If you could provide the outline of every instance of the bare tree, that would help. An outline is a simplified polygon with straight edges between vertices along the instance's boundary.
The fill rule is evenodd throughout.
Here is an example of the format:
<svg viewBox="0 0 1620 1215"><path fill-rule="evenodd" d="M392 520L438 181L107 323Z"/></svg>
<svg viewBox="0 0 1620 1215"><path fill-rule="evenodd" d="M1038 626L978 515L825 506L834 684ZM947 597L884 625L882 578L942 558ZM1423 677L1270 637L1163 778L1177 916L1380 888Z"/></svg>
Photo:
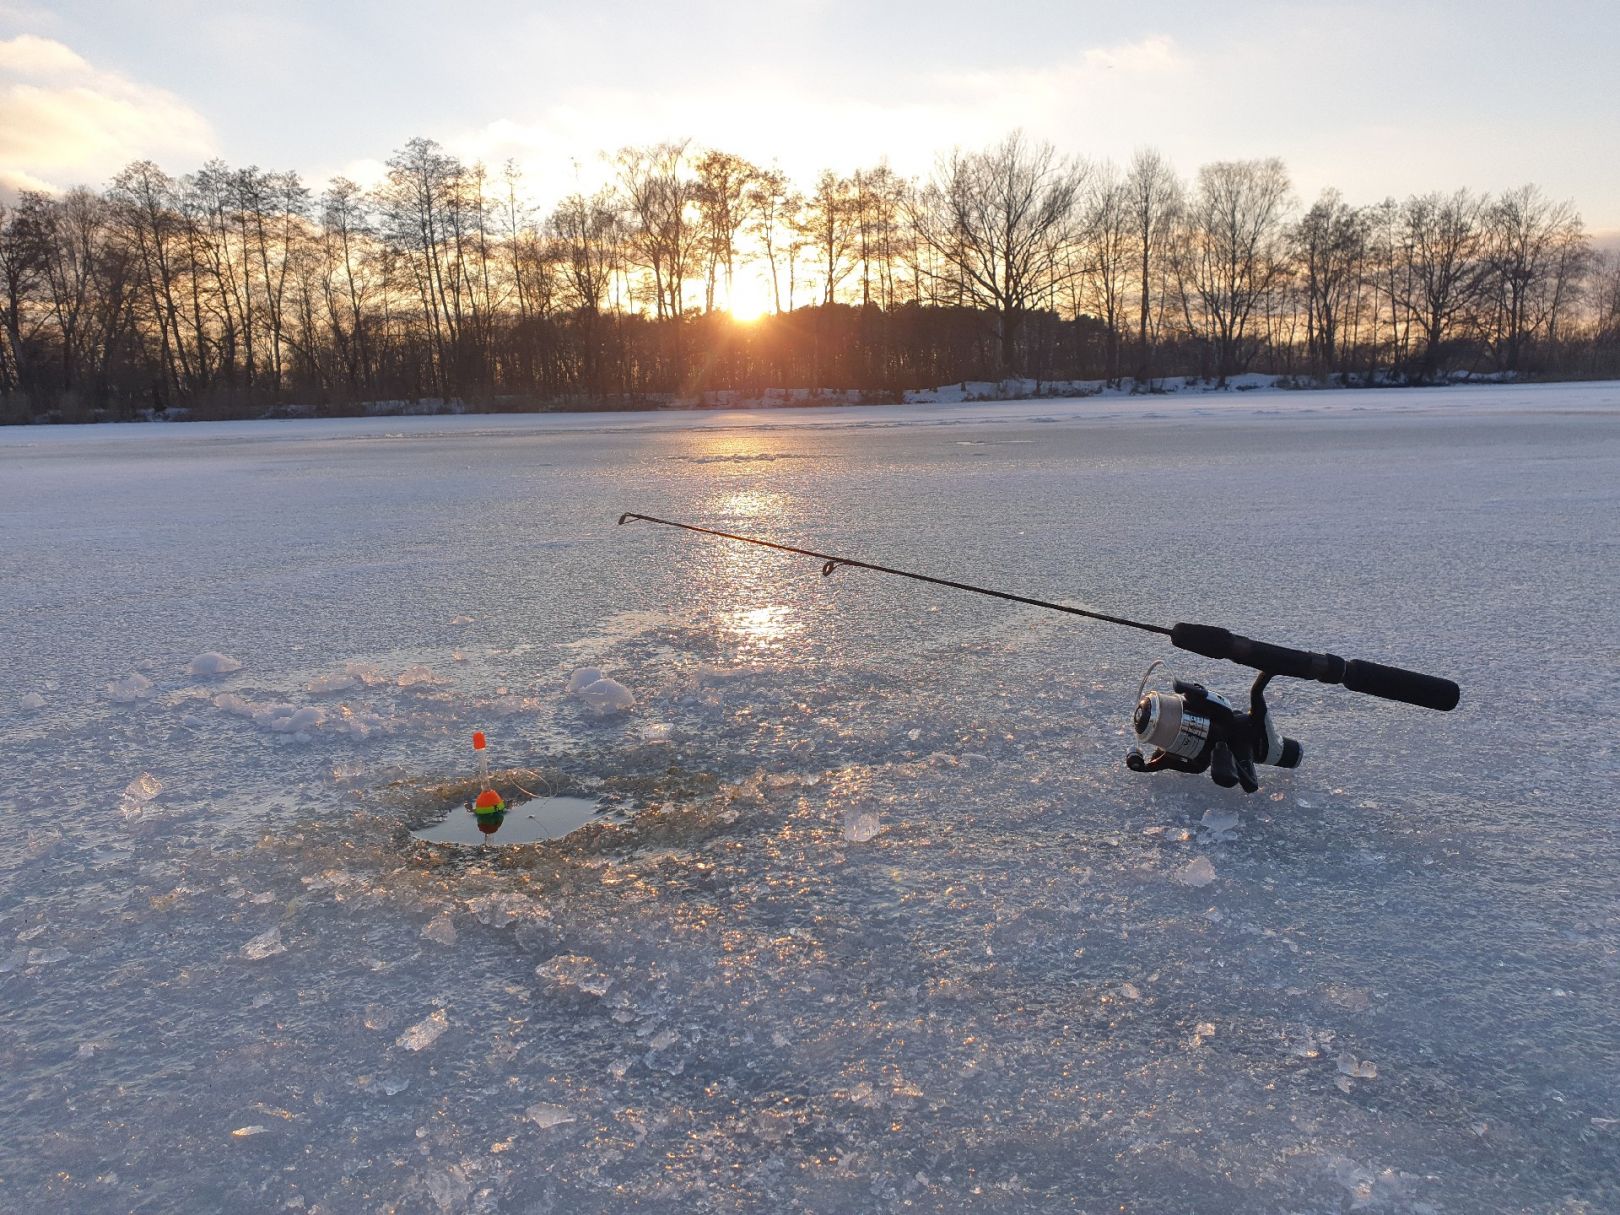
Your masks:
<svg viewBox="0 0 1620 1215"><path fill-rule="evenodd" d="M603 307L619 259L619 247L624 235L618 199L610 190L603 190L588 198L576 193L563 200L548 221L548 232L558 246L567 292L580 317L583 333L583 360L582 381L590 390L600 391L603 383L600 363L601 319Z"/></svg>
<svg viewBox="0 0 1620 1215"><path fill-rule="evenodd" d="M692 211L697 201L697 185L687 166L688 139L644 148L622 148L616 160L621 186L630 212L629 241L651 278L656 316L680 317L684 310L685 283L693 267L693 259L700 246L700 229L693 223Z"/></svg>
<svg viewBox="0 0 1620 1215"><path fill-rule="evenodd" d="M835 302L837 288L852 268L850 257L855 238L853 185L849 179L839 177L830 170L824 170L818 179L816 188L806 201L799 215L799 228L805 248L814 250L822 281L822 305Z"/></svg>
<svg viewBox="0 0 1620 1215"><path fill-rule="evenodd" d="M1111 163L1094 174L1086 201L1084 229L1086 236L1085 268L1091 272L1076 279L1088 289L1078 295L1076 303L1098 317L1106 327L1105 374L1110 384L1117 385L1121 377L1120 349L1128 279L1132 269L1133 249L1129 187Z"/></svg>
<svg viewBox="0 0 1620 1215"><path fill-rule="evenodd" d="M1136 263L1136 274L1139 293L1138 314L1138 360L1136 380L1139 389L1151 382L1153 366L1152 353L1157 331L1153 285L1166 277L1163 270L1170 239L1176 225L1181 195L1180 186L1170 165L1157 150L1143 149L1135 154L1125 180L1125 193ZM1162 300L1158 306L1160 314L1163 309Z"/></svg>
<svg viewBox="0 0 1620 1215"><path fill-rule="evenodd" d="M1251 323L1284 272L1283 231L1291 185L1280 159L1259 161L1216 162L1200 169L1195 190L1186 207L1185 224L1174 255L1183 313L1190 330L1214 348L1217 382L1224 387L1231 375L1247 370L1258 346Z"/></svg>
<svg viewBox="0 0 1620 1215"><path fill-rule="evenodd" d="M804 201L779 168L759 171L749 186L747 203L751 217L750 231L759 244L770 270L773 298L773 312L783 311L779 267L780 255L786 252L785 244L791 240L791 235ZM789 308L793 305L790 291Z"/></svg>
<svg viewBox="0 0 1620 1215"><path fill-rule="evenodd" d="M1021 132L1014 132L999 144L979 153L954 152L941 162L914 207L912 220L921 238L958 277L967 297L996 319L1000 373L1012 375L1016 364L1016 340L1027 310L1050 293L1064 273L1058 252L1076 239L1086 169L1074 161L1059 157L1050 144L1029 145Z"/></svg>
<svg viewBox="0 0 1620 1215"><path fill-rule="evenodd" d="M747 197L759 170L748 161L733 154L712 150L705 153L696 164L696 199L705 245L705 312L714 311L719 270L724 269L726 298L729 306L732 295L738 236L749 216Z"/></svg>
<svg viewBox="0 0 1620 1215"><path fill-rule="evenodd" d="M1464 189L1449 195L1434 193L1409 198L1400 208L1398 238L1402 273L1394 288L1394 303L1408 314L1424 344L1412 373L1419 382L1430 382L1437 376L1447 344L1461 328L1472 322L1487 279L1482 261L1484 199Z"/></svg>
<svg viewBox="0 0 1620 1215"><path fill-rule="evenodd" d="M1342 371L1345 318L1354 310L1363 273L1369 237L1367 220L1363 213L1345 203L1338 190L1329 189L1309 208L1289 235L1304 301L1307 356L1316 372Z"/></svg>
<svg viewBox="0 0 1620 1215"><path fill-rule="evenodd" d="M1510 372L1522 371L1527 345L1538 338L1556 339L1559 313L1567 308L1572 286L1584 267L1588 247L1573 203L1550 201L1533 184L1503 194L1483 210L1483 253L1493 314L1487 339L1498 368Z"/></svg>

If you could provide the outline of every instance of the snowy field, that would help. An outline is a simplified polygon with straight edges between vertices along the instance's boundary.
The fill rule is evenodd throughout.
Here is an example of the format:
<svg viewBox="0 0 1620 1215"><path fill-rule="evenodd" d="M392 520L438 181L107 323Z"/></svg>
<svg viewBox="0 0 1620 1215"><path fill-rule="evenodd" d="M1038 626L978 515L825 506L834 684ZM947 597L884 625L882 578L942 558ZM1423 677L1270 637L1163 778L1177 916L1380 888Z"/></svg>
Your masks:
<svg viewBox="0 0 1620 1215"><path fill-rule="evenodd" d="M1620 1211L1620 710L1620 384L723 412L0 430L0 1210L8 1212L1340 1212ZM1125 770L1129 704L1151 659L1236 694L1246 675L1129 631L771 553L614 519L625 509L690 520L1162 622L1189 620L1457 678L1464 701L1448 716L1297 681L1274 684L1273 707L1307 759L1248 797L1195 778ZM602 801L600 818L561 842L483 852L420 844L409 835L467 790L474 728L523 783ZM636 707L600 713L565 687L587 665L623 682Z"/></svg>

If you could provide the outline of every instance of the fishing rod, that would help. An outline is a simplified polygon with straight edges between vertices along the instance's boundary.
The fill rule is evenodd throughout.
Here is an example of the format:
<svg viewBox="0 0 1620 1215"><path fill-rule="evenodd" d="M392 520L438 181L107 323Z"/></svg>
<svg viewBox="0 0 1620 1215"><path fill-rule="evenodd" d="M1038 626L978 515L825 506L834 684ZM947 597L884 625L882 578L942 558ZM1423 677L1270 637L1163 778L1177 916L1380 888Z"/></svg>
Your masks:
<svg viewBox="0 0 1620 1215"><path fill-rule="evenodd" d="M1149 755L1134 747L1125 760L1133 771L1173 770L1198 774L1209 769L1217 784L1256 791L1255 763L1296 768L1304 754L1298 741L1278 736L1262 696L1271 678L1288 677L1342 685L1352 691L1439 711L1451 711L1458 703L1461 691L1454 681L1397 667L1258 641L1216 626L1185 622L1166 627L1087 609L748 536L627 511L617 523L640 521L821 560L824 578L841 568L863 569L1166 636L1175 647L1213 659L1230 661L1260 672L1250 690L1249 712L1237 712L1225 698L1195 683L1173 682L1173 693L1146 690L1159 661L1150 666L1139 689L1133 723L1139 743L1153 748Z"/></svg>

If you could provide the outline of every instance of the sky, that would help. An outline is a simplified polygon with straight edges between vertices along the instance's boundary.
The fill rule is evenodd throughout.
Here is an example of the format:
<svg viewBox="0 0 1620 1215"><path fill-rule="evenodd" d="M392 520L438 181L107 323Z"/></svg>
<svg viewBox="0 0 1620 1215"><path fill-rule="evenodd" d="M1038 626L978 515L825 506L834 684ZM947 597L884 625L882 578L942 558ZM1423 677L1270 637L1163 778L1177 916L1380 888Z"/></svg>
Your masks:
<svg viewBox="0 0 1620 1215"><path fill-rule="evenodd" d="M0 191L102 184L127 161L149 157L178 175L217 155L232 164L297 169L317 188L335 173L375 181L391 153L417 134L494 167L515 158L532 195L542 203L607 179L602 152L684 136L782 168L803 184L827 167L844 173L886 159L902 175L925 175L951 147L984 147L1017 127L1079 157L1125 163L1137 148L1158 147L1187 176L1209 160L1281 156L1302 202L1333 185L1354 203L1463 186L1491 192L1531 182L1577 205L1592 230L1620 239L1620 0L1435 0L1281 3L1258 0L1067 0L697 0L561 4L504 0L260 0L248 5L219 0L0 0Z"/></svg>

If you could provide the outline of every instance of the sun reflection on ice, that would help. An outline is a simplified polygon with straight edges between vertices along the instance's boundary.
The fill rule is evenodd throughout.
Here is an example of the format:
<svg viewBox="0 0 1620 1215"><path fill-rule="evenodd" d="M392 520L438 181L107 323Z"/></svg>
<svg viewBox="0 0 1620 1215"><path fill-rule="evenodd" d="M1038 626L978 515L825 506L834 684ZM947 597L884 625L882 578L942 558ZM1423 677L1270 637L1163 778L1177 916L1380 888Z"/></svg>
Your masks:
<svg viewBox="0 0 1620 1215"><path fill-rule="evenodd" d="M727 627L734 632L740 634L745 642L765 648L778 646L802 630L803 626L793 609L784 604L727 612L723 618Z"/></svg>

